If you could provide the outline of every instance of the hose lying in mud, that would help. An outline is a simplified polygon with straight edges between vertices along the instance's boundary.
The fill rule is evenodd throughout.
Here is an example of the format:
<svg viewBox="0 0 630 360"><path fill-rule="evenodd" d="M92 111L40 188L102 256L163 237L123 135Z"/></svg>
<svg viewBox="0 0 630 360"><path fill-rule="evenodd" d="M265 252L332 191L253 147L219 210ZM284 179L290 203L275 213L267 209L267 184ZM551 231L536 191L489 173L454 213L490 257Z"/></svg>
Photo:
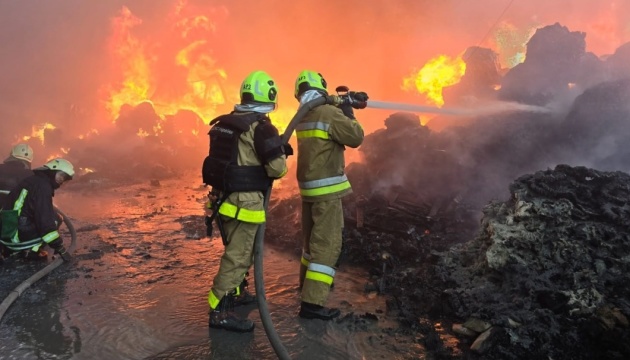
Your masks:
<svg viewBox="0 0 630 360"><path fill-rule="evenodd" d="M254 252L254 260L255 288L259 311L262 323L268 338L275 352L279 359L284 360L291 359L286 349L282 343L275 329L271 318L266 300L264 285L263 268L263 252L264 244L265 222L259 227L255 237ZM332 98L328 97L320 97L306 103L301 106L288 125L282 136L283 143L287 143L291 136L295 128L305 115L316 106L322 105L328 103L332 103ZM271 185L266 192L264 200L264 210L267 210L272 189Z"/></svg>
<svg viewBox="0 0 630 360"><path fill-rule="evenodd" d="M0 305L0 323L5 313L13 302L28 288L37 281L48 274L61 265L65 261L59 257L27 279L17 286L3 301ZM72 223L70 220L62 211L55 207L55 211L61 215L71 235L71 243L67 250L69 254L73 253L76 246L76 232Z"/></svg>

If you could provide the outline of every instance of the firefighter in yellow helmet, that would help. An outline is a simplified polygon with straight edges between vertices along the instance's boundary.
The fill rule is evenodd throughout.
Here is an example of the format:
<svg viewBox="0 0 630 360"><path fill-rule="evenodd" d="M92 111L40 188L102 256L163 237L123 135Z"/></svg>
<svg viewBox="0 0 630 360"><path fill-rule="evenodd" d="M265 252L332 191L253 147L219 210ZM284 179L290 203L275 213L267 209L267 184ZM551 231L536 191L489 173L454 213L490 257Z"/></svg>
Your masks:
<svg viewBox="0 0 630 360"><path fill-rule="evenodd" d="M72 179L75 173L72 163L64 159L57 158L33 170L34 174L20 182L7 196L2 205L0 216L2 224L0 235L1 244L11 251L15 252L24 251L27 258L45 258L47 254L40 249L47 244L66 261L68 257L58 230L59 223L57 214L54 210L53 203L54 192L64 183Z"/></svg>
<svg viewBox="0 0 630 360"><path fill-rule="evenodd" d="M271 122L267 114L275 110L278 98L277 86L272 78L264 71L254 71L241 83L240 96L241 100L231 113L219 117L211 121L209 154L204 161L202 169L203 183L212 187L209 197L209 215L206 219L210 236L212 232L212 223L216 220L225 248L219 267L208 296L210 310L209 327L247 333L253 330L255 324L247 318L239 318L232 310L234 305L242 304L255 301L255 297L247 292L245 278L253 260L253 252L255 235L260 225L265 222L265 213L263 204L264 194L274 179L283 177L287 173L286 156L294 153L288 144L283 144L277 129Z"/></svg>
<svg viewBox="0 0 630 360"><path fill-rule="evenodd" d="M344 152L346 146L355 148L362 144L365 132L354 116L353 108L364 108L367 104L367 93L350 93L339 105L320 105L308 112L297 126L296 131L298 145L297 178L302 200L302 231L304 239L300 269L301 305L299 316L303 318L329 320L341 315L339 309L324 307L335 275L335 266L341 251L342 241L343 215L341 198L352 193L351 186L344 172L345 165ZM328 95L326 81L320 73L304 69L295 81L295 96L302 105L319 97Z"/></svg>
<svg viewBox="0 0 630 360"><path fill-rule="evenodd" d="M9 191L16 187L21 180L32 175L31 167L31 163L33 159L33 150L28 144L18 144L13 147L9 155L0 166L0 190ZM5 193L0 192L0 205L6 196Z"/></svg>

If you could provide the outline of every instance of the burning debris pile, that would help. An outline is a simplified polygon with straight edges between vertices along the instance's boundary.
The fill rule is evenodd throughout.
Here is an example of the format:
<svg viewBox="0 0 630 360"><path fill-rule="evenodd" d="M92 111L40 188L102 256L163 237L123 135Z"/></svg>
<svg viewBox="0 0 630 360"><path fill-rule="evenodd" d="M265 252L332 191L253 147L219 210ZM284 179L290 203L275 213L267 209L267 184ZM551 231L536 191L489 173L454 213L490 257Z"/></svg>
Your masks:
<svg viewBox="0 0 630 360"><path fill-rule="evenodd" d="M93 168L97 171L94 177L104 177L117 179L136 178L144 176L151 178L164 178L171 177L182 171L199 166L204 153L200 150L207 146L207 127L194 112L184 111L161 118L156 113L152 105L146 102L134 107L130 106L123 107L115 125L109 133L94 137L88 141L76 143L69 155L77 158L77 166Z"/></svg>
<svg viewBox="0 0 630 360"><path fill-rule="evenodd" d="M571 32L558 24L540 30L531 41L526 63L507 73L498 95L526 103L546 105L570 100L573 104L552 114L503 113L481 118L436 133L423 126L414 114L394 113L385 122L385 128L367 136L360 149L365 161L348 165L347 172L356 194L345 202L346 222L344 260L368 266L372 276L365 289L391 296L387 309L412 328L424 333L427 349L449 357L458 356L442 346L433 323L418 319L427 318L442 323L454 322L453 331L458 334L462 351L492 359L543 358L547 359L626 358L630 355L628 321L630 306L627 283L630 254L629 228L630 176L621 172L603 172L583 167L557 166L555 170L535 171L565 163L597 168L630 170L623 144L628 142L627 121L630 109L626 103L630 89L630 72L618 79L609 77L622 62L617 60L627 52L623 46L607 60L589 62L599 70L588 77L584 66L577 72L560 71L558 81L542 68L559 56L576 65L593 60L583 49L584 34ZM497 201L510 181L517 178L510 188L514 198L506 202ZM477 220L483 216L480 230Z"/></svg>
<svg viewBox="0 0 630 360"><path fill-rule="evenodd" d="M462 220L463 206L454 206L442 216L432 217L430 207L417 205L409 194L396 198L373 200L362 205L362 221L348 228L345 246L346 258L369 266L372 277L365 291L377 291L393 298L388 303L388 313L397 314L404 323L426 335L425 344L428 349L448 357L454 357L453 349L444 348L436 336L433 324L420 319L428 317L432 321L453 324L452 330L460 339L459 346L464 353L481 354L486 359L550 358L557 359L621 359L630 357L630 289L627 285L630 279L630 175L620 172L602 172L583 167L558 166L553 170L542 171L520 177L510 185L511 199L504 202L492 202L484 207L481 228L473 241L463 242L476 225Z"/></svg>

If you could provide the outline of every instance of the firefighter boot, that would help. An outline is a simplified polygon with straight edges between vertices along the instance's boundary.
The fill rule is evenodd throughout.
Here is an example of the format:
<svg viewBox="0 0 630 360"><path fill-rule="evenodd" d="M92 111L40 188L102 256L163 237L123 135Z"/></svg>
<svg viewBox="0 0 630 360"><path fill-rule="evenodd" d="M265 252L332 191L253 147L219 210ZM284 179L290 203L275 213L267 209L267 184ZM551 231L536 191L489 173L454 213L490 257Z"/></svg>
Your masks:
<svg viewBox="0 0 630 360"><path fill-rule="evenodd" d="M252 294L248 291L248 281L244 278L241 284L237 287L235 296L234 301L234 305L235 307L239 306L243 306L256 303L257 301L256 296Z"/></svg>
<svg viewBox="0 0 630 360"><path fill-rule="evenodd" d="M234 295L230 293L223 297L215 309L210 311L209 318L209 327L217 329L222 329L235 332L251 332L254 328L254 322L246 318L244 319L239 317L233 312L234 300Z"/></svg>
<svg viewBox="0 0 630 360"><path fill-rule="evenodd" d="M311 319L332 320L340 315L340 310L335 308L328 308L318 305L305 302L301 302L301 308L299 314L300 318Z"/></svg>

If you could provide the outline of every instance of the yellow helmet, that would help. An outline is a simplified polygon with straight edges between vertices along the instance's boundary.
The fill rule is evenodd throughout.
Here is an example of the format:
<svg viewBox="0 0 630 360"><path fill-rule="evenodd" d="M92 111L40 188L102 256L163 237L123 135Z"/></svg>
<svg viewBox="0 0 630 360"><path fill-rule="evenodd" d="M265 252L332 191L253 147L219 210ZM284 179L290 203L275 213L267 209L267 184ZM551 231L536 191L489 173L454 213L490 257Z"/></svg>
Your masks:
<svg viewBox="0 0 630 360"><path fill-rule="evenodd" d="M57 158L49 161L41 167L37 169L42 170L46 169L62 171L65 173L71 178L74 176L75 172L73 166L70 162L66 160L61 158Z"/></svg>
<svg viewBox="0 0 630 360"><path fill-rule="evenodd" d="M277 102L277 88L273 79L264 71L254 71L247 76L241 85L240 92L241 104L249 103L276 104Z"/></svg>
<svg viewBox="0 0 630 360"><path fill-rule="evenodd" d="M327 93L327 82L323 77L321 73L309 70L303 70L298 76L295 83L295 97L298 99L305 91L310 90L319 90Z"/></svg>
<svg viewBox="0 0 630 360"><path fill-rule="evenodd" d="M30 163L32 162L33 158L33 149L27 144L18 144L13 147L10 156L11 157L29 162Z"/></svg>

